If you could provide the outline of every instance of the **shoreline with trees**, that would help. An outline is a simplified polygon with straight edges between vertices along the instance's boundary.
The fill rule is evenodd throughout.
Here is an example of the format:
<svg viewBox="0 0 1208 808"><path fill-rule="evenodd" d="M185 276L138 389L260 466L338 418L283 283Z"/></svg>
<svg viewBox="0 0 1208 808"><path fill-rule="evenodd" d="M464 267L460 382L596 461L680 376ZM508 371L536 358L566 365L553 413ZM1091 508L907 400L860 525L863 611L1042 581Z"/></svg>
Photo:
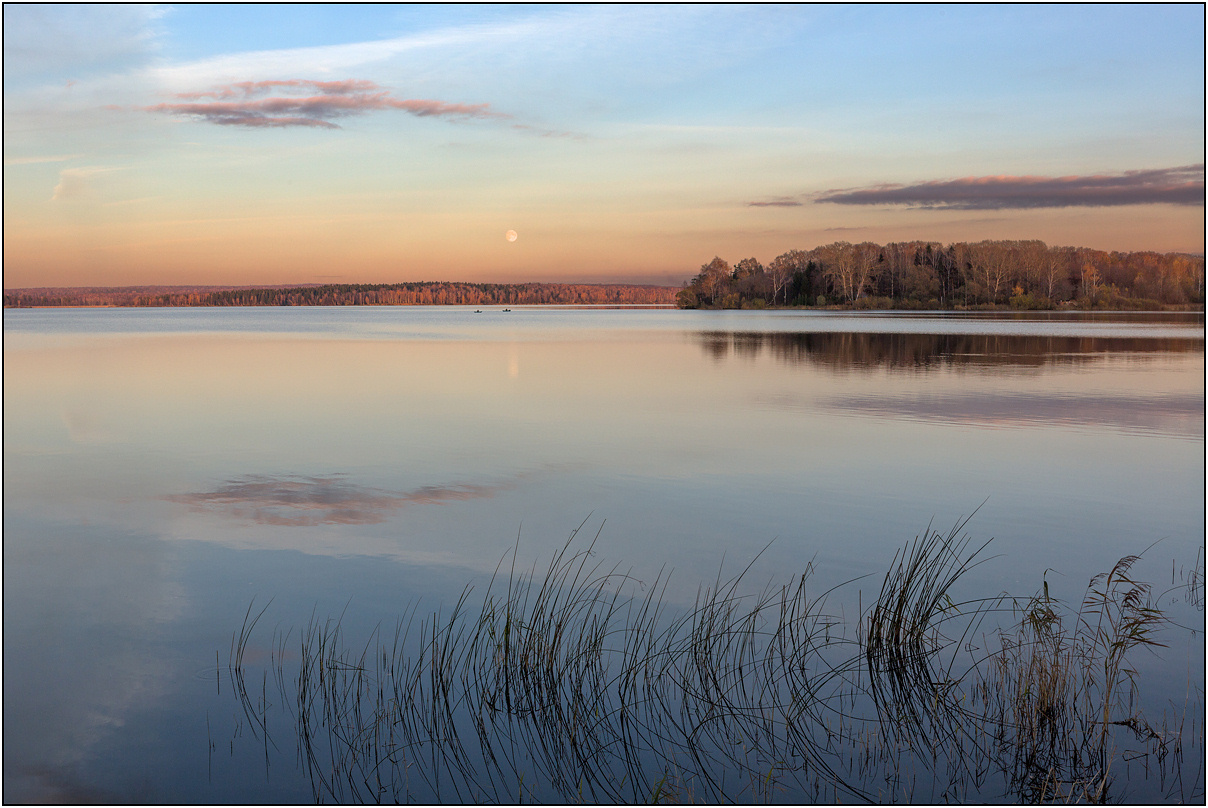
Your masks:
<svg viewBox="0 0 1208 808"><path fill-rule="evenodd" d="M233 286L38 288L13 289L4 291L4 308L65 307L197 307L410 305L674 305L677 288L631 284L580 284L534 283L505 284L450 282L410 282L390 284L322 284L240 287Z"/></svg>
<svg viewBox="0 0 1208 808"><path fill-rule="evenodd" d="M808 250L789 250L765 265L752 256L732 265L716 256L675 295L679 308L726 309L788 307L812 307L845 309L1072 310L1202 310L1204 306L1205 257L1182 253L1112 252L1070 247L1049 247L1038 240L961 242L946 245L925 241L896 242L887 244L835 242Z"/></svg>
<svg viewBox="0 0 1208 808"><path fill-rule="evenodd" d="M1071 247L1050 247L1039 241L992 241L943 243L926 241L893 242L888 244L836 242L806 250L789 250L764 265L751 256L732 265L718 256L701 267L699 273L680 287L633 284L415 282L383 284L320 284L233 286L42 287L4 290L4 308L75 307L193 307L404 305L613 305L675 306L686 309L820 308L843 310L1204 310L1205 297L1205 258L1201 255L1144 251L1124 253Z"/></svg>

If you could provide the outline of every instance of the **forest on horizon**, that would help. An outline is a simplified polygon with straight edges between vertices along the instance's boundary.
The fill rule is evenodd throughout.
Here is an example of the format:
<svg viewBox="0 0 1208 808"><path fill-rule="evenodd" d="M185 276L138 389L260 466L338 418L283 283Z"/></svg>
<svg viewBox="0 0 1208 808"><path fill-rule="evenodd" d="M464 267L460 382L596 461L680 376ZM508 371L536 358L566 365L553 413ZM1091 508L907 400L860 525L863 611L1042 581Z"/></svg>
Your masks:
<svg viewBox="0 0 1208 808"><path fill-rule="evenodd" d="M836 242L807 250L789 250L764 265L752 256L732 265L717 256L681 287L630 284L414 282L382 284L320 284L248 286L155 286L10 289L4 292L4 307L107 307L422 305L673 305L683 308L754 308L798 306L867 309L1188 309L1202 309L1205 299L1205 257L1183 253L1111 252L1076 247L1050 247L1039 241L983 241L973 243L893 242L888 244Z"/></svg>
<svg viewBox="0 0 1208 808"><path fill-rule="evenodd" d="M124 306L130 307L406 305L672 305L675 301L676 287L614 284L521 283L509 284L451 282L406 282L390 284L316 284L301 286L219 287L38 288L5 290L4 307Z"/></svg>
<svg viewBox="0 0 1208 808"><path fill-rule="evenodd" d="M753 257L740 260L733 267L719 256L701 267L700 272L677 293L677 305L682 308L761 308L771 306L817 306L890 309L997 309L1043 310L1060 308L1127 309L1203 308L1206 258L1183 253L1113 252L1071 247L1049 247L1041 241L986 240L974 243L896 242L887 244L836 242L805 251L793 249L776 257L766 267Z"/></svg>

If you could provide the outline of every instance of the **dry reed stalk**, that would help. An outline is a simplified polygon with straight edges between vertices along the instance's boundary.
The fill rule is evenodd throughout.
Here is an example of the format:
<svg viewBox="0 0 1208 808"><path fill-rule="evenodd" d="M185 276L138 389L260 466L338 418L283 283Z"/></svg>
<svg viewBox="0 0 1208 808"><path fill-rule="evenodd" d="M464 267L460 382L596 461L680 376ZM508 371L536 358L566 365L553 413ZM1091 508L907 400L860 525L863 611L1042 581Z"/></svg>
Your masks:
<svg viewBox="0 0 1208 808"><path fill-rule="evenodd" d="M515 552L507 575L501 562L475 610L467 587L450 611L420 618L410 609L386 642L378 631L356 649L345 644L340 621L312 622L302 636L291 706L303 761L319 800L423 799L509 802L532 800L612 802L757 799L874 800L886 798L965 800L1001 792L1023 801L1103 800L1109 796L1116 729L1129 729L1171 764L1182 759L1180 741L1152 730L1139 716L1120 717L1135 684L1127 661L1133 648L1155 645L1161 618L1145 587L1129 578L1133 556L1092 581L1080 610L1072 615L1046 591L1021 605L1008 597L954 602L953 583L979 562L961 523L946 535L929 530L897 555L875 601L861 615L850 638L847 624L825 608L833 589L813 594L808 570L792 584L743 595L741 585L750 568L700 591L692 608L677 616L667 614L663 573L644 592L629 575L590 560L595 539L575 550L576 531L543 571L515 572ZM231 647L233 680L254 730L267 735L264 694L258 707L246 693L243 651L257 622L250 609ZM990 630L988 650L973 654L971 640L990 621L1007 617L1010 602L1014 616L1007 626ZM285 694L283 652L274 679ZM1202 770L1190 786L1203 792Z"/></svg>

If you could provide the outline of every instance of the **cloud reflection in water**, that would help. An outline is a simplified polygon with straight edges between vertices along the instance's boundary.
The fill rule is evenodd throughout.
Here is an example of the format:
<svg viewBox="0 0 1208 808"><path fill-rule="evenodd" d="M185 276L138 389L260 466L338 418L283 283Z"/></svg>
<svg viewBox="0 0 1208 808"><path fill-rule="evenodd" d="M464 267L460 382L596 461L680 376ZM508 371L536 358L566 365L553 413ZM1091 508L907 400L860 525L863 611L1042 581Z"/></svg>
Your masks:
<svg viewBox="0 0 1208 808"><path fill-rule="evenodd" d="M234 516L262 524L292 526L311 526L323 524L376 524L384 522L393 512L409 505L440 504L448 502L492 497L515 486L515 481L486 485L460 483L424 486L410 491L394 491L362 485L349 481L342 473L324 476L274 475L246 475L232 479L212 491L168 496L170 500L202 509L225 511Z"/></svg>

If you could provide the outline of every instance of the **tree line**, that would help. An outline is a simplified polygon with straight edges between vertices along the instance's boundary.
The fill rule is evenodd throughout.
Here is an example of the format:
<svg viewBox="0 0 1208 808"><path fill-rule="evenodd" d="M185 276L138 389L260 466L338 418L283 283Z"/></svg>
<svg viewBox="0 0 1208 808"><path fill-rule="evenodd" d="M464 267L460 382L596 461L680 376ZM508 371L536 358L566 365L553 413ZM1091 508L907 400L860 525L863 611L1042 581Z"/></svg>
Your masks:
<svg viewBox="0 0 1208 808"><path fill-rule="evenodd" d="M630 284L574 284L540 283L504 284L452 282L410 282L390 284L335 284L296 286L222 288L190 287L174 289L164 287L15 289L4 292L4 307L141 306L166 307L189 306L334 306L357 305L628 305L653 304L672 305L675 301L676 288Z"/></svg>
<svg viewBox="0 0 1208 808"><path fill-rule="evenodd" d="M887 244L835 242L808 250L790 250L763 266L755 257L742 259L733 266L716 256L675 295L679 308L761 308L767 306L826 306L923 309L979 308L1051 309L1060 308L1131 309L1162 309L1172 307L1202 307L1204 302L1205 257L1178 253L1100 251L1081 247L1050 247L1039 241L983 241L974 243L896 242Z"/></svg>

